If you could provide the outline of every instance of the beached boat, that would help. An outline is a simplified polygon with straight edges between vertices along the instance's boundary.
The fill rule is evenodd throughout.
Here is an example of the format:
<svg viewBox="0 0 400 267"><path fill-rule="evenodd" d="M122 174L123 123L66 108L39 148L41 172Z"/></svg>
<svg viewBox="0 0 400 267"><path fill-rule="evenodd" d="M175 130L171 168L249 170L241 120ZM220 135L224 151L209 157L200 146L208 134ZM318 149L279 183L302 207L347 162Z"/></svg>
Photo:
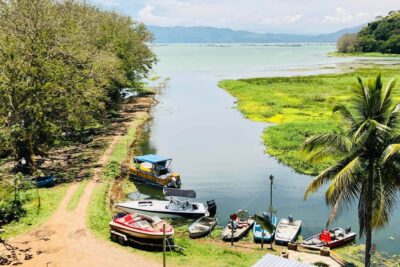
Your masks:
<svg viewBox="0 0 400 267"><path fill-rule="evenodd" d="M161 218L177 218L181 217L190 218L198 218L203 216L208 215L208 210L206 206L202 203L187 201L189 200L184 201L176 198L177 197L196 198L196 193L192 190L183 190L168 188L164 188L163 190L168 200L154 200L148 199L144 200L130 201L122 203L116 204L117 207L125 212L130 213L139 213L148 215L153 216L158 216Z"/></svg>
<svg viewBox="0 0 400 267"><path fill-rule="evenodd" d="M170 158L152 154L148 155L139 156L134 158L134 164L131 169L131 177L135 180L146 183L156 186L163 187L180 187L181 183L180 175L171 171L170 167L172 159Z"/></svg>
<svg viewBox="0 0 400 267"><path fill-rule="evenodd" d="M301 246L306 248L313 249L320 249L323 247L335 248L349 243L354 241L357 235L355 232L351 232L351 228L345 229L339 227L328 230L324 230L320 233L308 238L302 242Z"/></svg>
<svg viewBox="0 0 400 267"><path fill-rule="evenodd" d="M207 202L209 216L204 216L198 219L194 222L188 227L189 235L192 238L198 238L206 236L212 232L212 231L215 227L217 223L216 213L217 207L214 201L212 200Z"/></svg>
<svg viewBox="0 0 400 267"><path fill-rule="evenodd" d="M226 226L223 230L222 233L221 237L223 241L231 241L233 237L234 242L238 241L246 235L254 224L254 219L251 218L247 212L248 211L243 211L239 210L237 214L233 214L230 216L231 220Z"/></svg>
<svg viewBox="0 0 400 267"><path fill-rule="evenodd" d="M53 186L55 182L55 180L54 176L42 176L44 177L33 178L33 182L35 183L38 188L47 187Z"/></svg>
<svg viewBox="0 0 400 267"><path fill-rule="evenodd" d="M289 242L295 242L301 230L302 221L300 220L294 220L292 216L290 214L288 219L282 218L279 223L276 229L275 236L275 243L284 245L288 243Z"/></svg>
<svg viewBox="0 0 400 267"><path fill-rule="evenodd" d="M131 237L143 239L159 240L163 239L163 225L165 224L165 229L166 238L170 238L174 233L173 227L158 217L154 216L148 216L141 214L134 213L130 214L121 214L113 218L109 225L111 229L118 232L123 233Z"/></svg>
<svg viewBox="0 0 400 267"><path fill-rule="evenodd" d="M256 222L255 221L253 228L253 234L254 242L256 242L257 243L262 241L263 239L263 242L272 242L274 238L275 232L274 230L271 234L268 230L263 230L260 225ZM277 223L277 217L272 217L271 223L276 227Z"/></svg>

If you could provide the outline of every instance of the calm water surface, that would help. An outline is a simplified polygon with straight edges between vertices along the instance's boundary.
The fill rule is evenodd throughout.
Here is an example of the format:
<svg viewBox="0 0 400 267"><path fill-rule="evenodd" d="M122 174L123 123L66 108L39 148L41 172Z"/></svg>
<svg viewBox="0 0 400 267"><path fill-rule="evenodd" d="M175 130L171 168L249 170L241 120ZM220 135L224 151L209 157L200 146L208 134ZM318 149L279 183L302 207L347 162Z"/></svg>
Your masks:
<svg viewBox="0 0 400 267"><path fill-rule="evenodd" d="M275 175L273 199L278 218L286 217L291 213L295 218L304 220L302 235L307 237L321 230L325 225L329 210L325 204L323 191L312 195L307 201L303 201L303 194L312 177L298 174L266 154L261 138L262 132L269 124L255 122L245 119L240 112L236 110L235 99L217 86L219 80L231 78L302 75L333 72L338 64L355 60L348 58L333 58L325 55L336 48L332 45L273 46L249 45L237 45L222 47L199 45L168 45L166 46L154 46L153 50L160 60L154 72L158 75L170 78L169 86L159 97L160 103L153 111L154 119L149 130L149 139L145 146L145 152L153 152L173 157L173 169L182 174L184 188L196 190L200 202L215 198L218 206L219 223L224 224L230 214L239 209L246 209L253 214L267 209L269 202L269 174ZM392 253L400 253L400 212L393 216L391 224L373 235L380 250ZM351 209L340 216L335 225L354 228L358 232L356 209ZM396 240L389 240L391 236Z"/></svg>

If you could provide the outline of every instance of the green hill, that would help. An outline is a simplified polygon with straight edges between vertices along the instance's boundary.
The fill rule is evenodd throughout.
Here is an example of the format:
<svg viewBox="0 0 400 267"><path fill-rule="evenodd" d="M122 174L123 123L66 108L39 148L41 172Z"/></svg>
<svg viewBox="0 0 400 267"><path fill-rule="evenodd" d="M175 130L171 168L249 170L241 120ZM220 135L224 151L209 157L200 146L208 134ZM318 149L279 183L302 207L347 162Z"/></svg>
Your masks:
<svg viewBox="0 0 400 267"><path fill-rule="evenodd" d="M338 40L337 45L338 51L346 53L363 52L378 52L386 54L400 54L400 11L391 11L386 17L378 17L373 21L369 23L356 34L345 34Z"/></svg>

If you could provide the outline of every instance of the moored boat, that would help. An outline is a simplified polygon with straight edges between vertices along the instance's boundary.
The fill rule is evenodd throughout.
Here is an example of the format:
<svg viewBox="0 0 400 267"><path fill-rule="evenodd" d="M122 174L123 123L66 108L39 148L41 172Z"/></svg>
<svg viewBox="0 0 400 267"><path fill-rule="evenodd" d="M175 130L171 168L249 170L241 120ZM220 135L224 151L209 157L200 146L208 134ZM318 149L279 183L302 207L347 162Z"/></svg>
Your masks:
<svg viewBox="0 0 400 267"><path fill-rule="evenodd" d="M289 219L283 218L280 220L275 232L275 243L285 245L290 242L295 242L301 230L302 221L300 220L294 220L292 216L290 214L288 218Z"/></svg>
<svg viewBox="0 0 400 267"><path fill-rule="evenodd" d="M163 187L180 187L181 183L180 175L171 171L170 167L172 159L170 158L152 154L139 156L134 158L134 164L131 169L131 177L135 180L156 186Z"/></svg>
<svg viewBox="0 0 400 267"><path fill-rule="evenodd" d="M207 202L209 216L204 216L198 219L194 222L188 227L189 235L192 238L198 238L206 236L212 232L212 231L215 227L217 223L216 213L217 207L214 201L212 200Z"/></svg>
<svg viewBox="0 0 400 267"><path fill-rule="evenodd" d="M261 242L263 239L263 242L272 242L274 238L275 232L274 230L272 233L267 230L263 230L260 225L256 222L255 221L253 228L253 238L255 243ZM274 225L276 228L277 222L277 217L272 217L271 221L272 225Z"/></svg>
<svg viewBox="0 0 400 267"><path fill-rule="evenodd" d="M135 213L130 214L122 214L114 218L109 224L110 228L115 231L125 234L131 237L143 239L158 240L163 239L163 225L165 224L165 229L166 238L170 238L174 233L173 227L158 217L154 216L148 216L141 214Z"/></svg>
<svg viewBox="0 0 400 267"><path fill-rule="evenodd" d="M247 212L248 211L243 211L239 210L237 214L233 214L230 216L231 220L226 226L223 230L222 233L221 237L223 241L232 241L237 242L247 234L253 225L255 220L251 218Z"/></svg>
<svg viewBox="0 0 400 267"><path fill-rule="evenodd" d="M324 230L320 233L310 237L303 241L301 245L303 247L311 249L320 249L324 247L334 248L345 245L355 240L357 234L355 232L351 232L351 228L344 229L339 227L328 230Z"/></svg>
<svg viewBox="0 0 400 267"><path fill-rule="evenodd" d="M139 213L148 215L153 216L158 216L161 218L178 218L182 217L189 218L198 218L207 215L208 213L207 207L202 203L187 201L179 200L174 196L178 195L178 197L187 197L194 198L196 195L193 190L183 190L167 188L164 188L164 194L170 199L166 200L153 200L149 199L143 200L129 201L124 203L120 203L115 206L125 212L130 213Z"/></svg>

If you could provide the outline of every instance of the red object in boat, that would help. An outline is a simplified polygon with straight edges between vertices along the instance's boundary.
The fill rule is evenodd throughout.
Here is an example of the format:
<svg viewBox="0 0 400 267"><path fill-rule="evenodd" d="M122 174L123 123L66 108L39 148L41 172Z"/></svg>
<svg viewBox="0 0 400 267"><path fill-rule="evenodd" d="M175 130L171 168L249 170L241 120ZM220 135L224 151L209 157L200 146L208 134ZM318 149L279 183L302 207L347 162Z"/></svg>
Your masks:
<svg viewBox="0 0 400 267"><path fill-rule="evenodd" d="M115 218L109 224L111 229L119 231L134 237L146 239L163 239L163 225L165 224L166 237L169 238L174 234L174 230L172 226L166 222L155 216L149 216L141 214L134 213L132 214L128 214L124 216Z"/></svg>
<svg viewBox="0 0 400 267"><path fill-rule="evenodd" d="M328 230L323 230L321 234L320 235L319 239L322 241L327 243L332 242L332 240L330 234Z"/></svg>

